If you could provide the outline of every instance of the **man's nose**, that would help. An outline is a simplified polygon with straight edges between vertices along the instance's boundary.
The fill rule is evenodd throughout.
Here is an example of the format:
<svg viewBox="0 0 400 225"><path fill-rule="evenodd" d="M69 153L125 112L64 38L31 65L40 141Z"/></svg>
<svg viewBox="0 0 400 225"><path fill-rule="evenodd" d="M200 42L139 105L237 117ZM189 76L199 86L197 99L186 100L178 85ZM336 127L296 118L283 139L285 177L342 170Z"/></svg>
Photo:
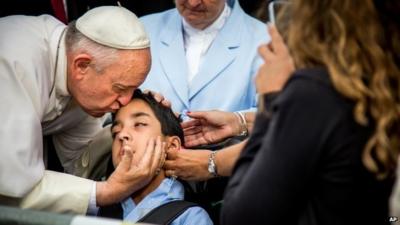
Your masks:
<svg viewBox="0 0 400 225"><path fill-rule="evenodd" d="M120 107L120 103L118 101L114 101L111 105L110 108L113 110L118 110Z"/></svg>
<svg viewBox="0 0 400 225"><path fill-rule="evenodd" d="M117 100L121 106L124 106L128 104L131 99L132 95L132 93L128 94L126 94L119 96Z"/></svg>

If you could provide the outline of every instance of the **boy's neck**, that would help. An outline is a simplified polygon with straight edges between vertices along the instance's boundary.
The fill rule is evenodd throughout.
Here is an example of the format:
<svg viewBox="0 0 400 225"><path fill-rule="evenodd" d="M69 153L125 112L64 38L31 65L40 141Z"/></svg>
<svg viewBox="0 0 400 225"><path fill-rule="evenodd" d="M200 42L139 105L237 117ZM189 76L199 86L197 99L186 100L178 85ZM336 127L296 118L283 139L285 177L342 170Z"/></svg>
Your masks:
<svg viewBox="0 0 400 225"><path fill-rule="evenodd" d="M159 174L153 178L153 180L147 185L141 189L133 193L131 196L136 205L144 198L153 191L158 188L158 187L166 177L165 174L164 170L161 170Z"/></svg>

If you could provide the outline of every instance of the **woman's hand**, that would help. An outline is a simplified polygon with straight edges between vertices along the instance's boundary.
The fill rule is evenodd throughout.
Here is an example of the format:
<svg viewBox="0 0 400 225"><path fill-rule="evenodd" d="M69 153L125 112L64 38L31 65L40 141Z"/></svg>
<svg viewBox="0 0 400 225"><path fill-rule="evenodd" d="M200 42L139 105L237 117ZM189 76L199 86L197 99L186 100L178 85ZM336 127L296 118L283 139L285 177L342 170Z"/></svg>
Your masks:
<svg viewBox="0 0 400 225"><path fill-rule="evenodd" d="M187 149L182 149L180 150L169 150L167 153L167 158L164 165L165 172L167 176L178 177L184 180L189 180L200 181L207 180L214 177L208 170L208 166L209 158L211 154L211 150ZM217 172L219 176L231 176L233 168L239 156L247 141L243 141L243 142L227 147L217 151L215 155L215 161Z"/></svg>
<svg viewBox="0 0 400 225"><path fill-rule="evenodd" d="M234 113L230 112L226 112L214 110L215 111L208 111L188 112L187 115L193 119L182 123L181 125L184 131L185 146L186 148L202 145L212 144L220 142L225 139L239 134L240 128L239 120Z"/></svg>
<svg viewBox="0 0 400 225"><path fill-rule="evenodd" d="M212 176L208 171L208 161L211 151L207 150L192 150L182 149L180 150L169 150L167 153L167 159L164 165L165 171L166 176L174 177L178 177L184 180L190 180L201 181L210 179Z"/></svg>
<svg viewBox="0 0 400 225"><path fill-rule="evenodd" d="M161 94L157 92L155 92L147 89L142 92L146 94L151 93L156 101L160 103L164 106L170 108L171 108L171 103L168 99L164 98L165 97Z"/></svg>
<svg viewBox="0 0 400 225"><path fill-rule="evenodd" d="M264 64L260 68L257 75L255 81L258 94L263 94L267 93L280 91L294 71L295 69L294 63L292 58L281 36L274 25L270 24L268 26L269 33L271 36L271 42L266 45L261 45L258 49L259 53L264 60Z"/></svg>

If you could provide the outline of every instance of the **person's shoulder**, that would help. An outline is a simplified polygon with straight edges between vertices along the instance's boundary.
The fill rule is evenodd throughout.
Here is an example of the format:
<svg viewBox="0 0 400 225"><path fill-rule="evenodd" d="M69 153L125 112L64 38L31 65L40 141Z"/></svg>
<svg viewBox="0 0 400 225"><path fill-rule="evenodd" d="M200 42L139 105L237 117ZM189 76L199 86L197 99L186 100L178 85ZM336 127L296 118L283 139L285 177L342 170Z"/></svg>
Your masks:
<svg viewBox="0 0 400 225"><path fill-rule="evenodd" d="M49 27L47 26L53 27L61 25L65 26L53 16L46 14L42 14L44 15L36 16L16 15L9 16L1 18L0 19L0 24L8 25L13 27L18 28L26 26L27 27L31 27L31 29L37 29L40 27Z"/></svg>
<svg viewBox="0 0 400 225"><path fill-rule="evenodd" d="M246 26L250 33L252 33L254 37L255 37L261 41L263 43L269 42L271 38L267 30L267 25L259 20L247 14L246 15L247 21L248 26Z"/></svg>
<svg viewBox="0 0 400 225"><path fill-rule="evenodd" d="M317 106L326 107L326 106L333 107L338 105L348 101L339 93L338 93L332 84L329 73L326 69L321 67L322 68L314 68L297 70L288 81L278 99L277 97L278 102L290 104L301 104L307 106L319 107Z"/></svg>
<svg viewBox="0 0 400 225"><path fill-rule="evenodd" d="M244 12L243 11L244 16L243 16L245 21L249 24L250 24L256 29L265 31L266 29L266 24L258 19Z"/></svg>
<svg viewBox="0 0 400 225"><path fill-rule="evenodd" d="M173 225L187 225L191 224L196 225L212 225L213 223L207 212L202 208L198 206L194 206L189 208L176 219L174 220Z"/></svg>
<svg viewBox="0 0 400 225"><path fill-rule="evenodd" d="M235 1L231 4L234 4L232 8L232 14L242 18L245 24L249 25L254 29L263 29L265 32L266 28L266 24L261 21L245 12L241 6L239 1Z"/></svg>
<svg viewBox="0 0 400 225"><path fill-rule="evenodd" d="M312 68L300 69L295 71L292 76L289 80L287 84L288 85L292 83L296 84L301 83L302 85L311 86L318 86L322 88L330 89L333 88L328 70L326 68L322 67L314 67L316 68Z"/></svg>
<svg viewBox="0 0 400 225"><path fill-rule="evenodd" d="M6 40L7 44L0 47L2 52L8 52L7 56L11 61L11 59L19 61L29 60L30 61L35 60L34 64L39 63L40 60L44 60L44 58L38 55L47 55L49 44L55 43L57 40L57 34L61 34L62 30L67 26L50 15L33 16L13 15L15 16L10 16L0 19L0 30L8 30L4 34L0 35L0 40ZM30 63L24 63L25 66Z"/></svg>
<svg viewBox="0 0 400 225"><path fill-rule="evenodd" d="M195 206L191 207L187 209L187 213L191 214L195 214L204 216L208 217L208 212L207 214L206 210L199 206Z"/></svg>
<svg viewBox="0 0 400 225"><path fill-rule="evenodd" d="M339 124L343 127L342 125L347 123L352 120L354 102L342 95L333 85L331 81L330 76L327 70L323 68L313 68L311 69L307 69L297 70L288 81L278 96L273 101L270 106L270 110L272 113L272 117L277 114L276 118L286 118L295 116L297 122L302 126L306 123L310 129L311 123L315 129L321 129L328 132Z"/></svg>
<svg viewBox="0 0 400 225"><path fill-rule="evenodd" d="M270 39L269 35L267 31L267 27L266 24L254 17L248 14L242 9L240 5L236 5L235 5L233 9L233 15L237 17L234 21L241 23L242 30L245 36L249 37L254 38L257 40L253 42L258 46L260 43L258 42L268 42ZM238 27L238 24L234 25ZM239 4L239 2L234 3Z"/></svg>

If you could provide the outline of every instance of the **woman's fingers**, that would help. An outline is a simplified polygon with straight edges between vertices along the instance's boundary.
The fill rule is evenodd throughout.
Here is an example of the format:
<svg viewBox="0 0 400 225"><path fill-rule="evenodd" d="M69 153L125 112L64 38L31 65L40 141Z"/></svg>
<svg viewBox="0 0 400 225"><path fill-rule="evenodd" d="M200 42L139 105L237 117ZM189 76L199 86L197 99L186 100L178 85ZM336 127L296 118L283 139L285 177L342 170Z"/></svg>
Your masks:
<svg viewBox="0 0 400 225"><path fill-rule="evenodd" d="M200 120L196 119L193 119L193 120L186 121L181 123L181 127L184 129L189 128L195 126L200 126L201 124Z"/></svg>
<svg viewBox="0 0 400 225"><path fill-rule="evenodd" d="M156 101L160 103L166 107L171 107L171 102L165 98L164 97L164 96L159 93L158 93L147 89L142 92L146 94L151 93Z"/></svg>
<svg viewBox="0 0 400 225"><path fill-rule="evenodd" d="M274 51L281 51L286 49L285 44L282 37L278 31L275 25L271 24L269 24L268 27L268 31L271 37L271 42L273 50Z"/></svg>
<svg viewBox="0 0 400 225"><path fill-rule="evenodd" d="M202 127L198 126L194 126L194 127L187 128L183 130L185 136L189 135L198 134L196 133L201 133L202 131Z"/></svg>
<svg viewBox="0 0 400 225"><path fill-rule="evenodd" d="M207 121L208 112L206 111L196 111L194 112L188 112L187 114L190 118L195 119L206 119Z"/></svg>
<svg viewBox="0 0 400 225"><path fill-rule="evenodd" d="M266 63L271 61L275 56L275 55L268 45L269 46L272 44L270 43L266 45L260 45L258 49L258 51L260 55Z"/></svg>

